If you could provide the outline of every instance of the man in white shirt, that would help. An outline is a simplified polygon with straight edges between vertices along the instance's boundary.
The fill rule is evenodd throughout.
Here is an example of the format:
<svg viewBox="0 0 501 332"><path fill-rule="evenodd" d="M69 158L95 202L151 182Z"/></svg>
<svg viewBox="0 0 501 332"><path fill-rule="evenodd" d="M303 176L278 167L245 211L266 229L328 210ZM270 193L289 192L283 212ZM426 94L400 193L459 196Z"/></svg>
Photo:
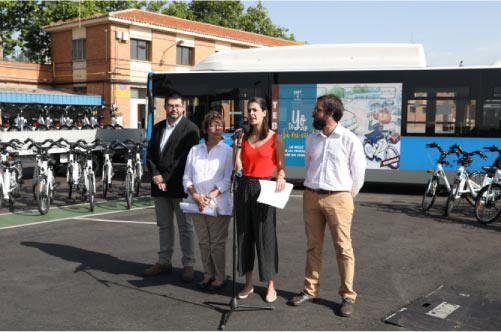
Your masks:
<svg viewBox="0 0 501 332"><path fill-rule="evenodd" d="M343 127L340 123L344 110L341 100L336 95L325 95L318 98L313 113L313 125L316 131L307 138L305 151L306 167L305 189L303 197L303 215L307 239L307 257L304 281L304 289L300 294L291 299L290 304L297 306L314 300L318 296L320 275L322 268L322 255L325 226L329 226L335 249L341 283L338 292L343 299L340 309L340 316L347 317L352 315L357 294L353 288L355 262L350 233L354 207L353 199L358 193L364 182L366 160L362 144L355 134Z"/></svg>

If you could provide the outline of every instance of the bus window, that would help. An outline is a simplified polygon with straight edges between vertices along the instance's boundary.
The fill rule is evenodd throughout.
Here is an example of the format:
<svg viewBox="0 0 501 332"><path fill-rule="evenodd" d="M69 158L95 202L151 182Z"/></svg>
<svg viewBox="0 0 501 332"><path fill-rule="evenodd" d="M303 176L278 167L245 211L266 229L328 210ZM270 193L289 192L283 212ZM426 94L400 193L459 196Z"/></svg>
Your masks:
<svg viewBox="0 0 501 332"><path fill-rule="evenodd" d="M426 130L426 120L427 100L409 100L407 110L407 117L406 134L425 134Z"/></svg>
<svg viewBox="0 0 501 332"><path fill-rule="evenodd" d="M501 100L486 100L484 104L483 111L481 115L481 121L478 126L481 131L497 131L501 130Z"/></svg>
<svg viewBox="0 0 501 332"><path fill-rule="evenodd" d="M456 107L454 100L437 100L436 103L435 122L434 120L435 126L435 134L453 134L455 131Z"/></svg>

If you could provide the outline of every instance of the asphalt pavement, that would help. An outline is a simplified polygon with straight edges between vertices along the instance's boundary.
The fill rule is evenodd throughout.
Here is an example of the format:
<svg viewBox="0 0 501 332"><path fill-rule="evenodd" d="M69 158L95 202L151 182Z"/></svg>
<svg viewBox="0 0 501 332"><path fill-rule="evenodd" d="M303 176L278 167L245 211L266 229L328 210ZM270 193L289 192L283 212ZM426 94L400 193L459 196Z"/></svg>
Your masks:
<svg viewBox="0 0 501 332"><path fill-rule="evenodd" d="M143 279L141 272L155 261L158 244L158 234L148 184L143 182L142 197L136 198L133 210L127 210L117 182L117 189L109 200L99 199L97 212L92 215L85 204L66 199L63 178L57 178L61 183L54 206L46 217L39 216L28 193L24 202L17 202L13 214L4 209L0 214L0 330L217 330L228 307L224 305L211 306L207 302L214 301L229 304L233 294L231 280L221 292L214 293L198 290L195 283L182 283L179 279L182 266L177 242L173 261L174 269L172 274ZM352 235L356 258L355 290L359 293L353 317L345 318L337 315L341 300L337 293L339 281L332 241L326 231L321 288L317 301L298 307L288 306L287 301L302 289L306 246L302 216L302 190L294 190L286 208L278 211L278 234L280 261L277 283L278 297L271 310L233 311L226 324L226 330L413 330L416 325L404 322L401 326L385 322L386 318L441 286L451 287L479 297L494 306L501 301L499 278L501 274L501 256L499 252L501 221L484 227L474 220L472 208L464 203L448 217L441 216L446 197L438 197L434 207L427 213L420 212L421 197L403 186L392 193L365 191L357 196ZM266 283L260 282L255 272L255 292L246 300L239 300L238 305L267 306L264 301ZM232 279L232 226L227 247L227 275ZM198 261L195 267L197 280L202 277L201 265ZM419 329L440 329L440 325L423 324ZM237 275L237 292L243 287L244 278ZM484 325L468 325L469 329L486 329ZM455 325L459 331L466 325Z"/></svg>

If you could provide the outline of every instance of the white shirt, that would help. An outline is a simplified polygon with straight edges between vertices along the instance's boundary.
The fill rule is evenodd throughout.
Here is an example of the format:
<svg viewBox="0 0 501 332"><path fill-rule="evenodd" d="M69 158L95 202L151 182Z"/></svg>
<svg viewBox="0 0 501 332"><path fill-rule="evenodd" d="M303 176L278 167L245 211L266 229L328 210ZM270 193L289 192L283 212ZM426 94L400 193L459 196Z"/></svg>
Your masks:
<svg viewBox="0 0 501 332"><path fill-rule="evenodd" d="M219 189L220 193L214 200L218 215L232 215L233 203L232 196L230 192L231 179L233 168L232 156L233 150L222 140L208 152L207 147L205 143L201 143L191 148L188 156L183 178L183 184L185 192L189 194L187 188L192 185L198 194L207 195L210 191L216 187ZM188 194L188 201L194 202L192 196Z"/></svg>
<svg viewBox="0 0 501 332"><path fill-rule="evenodd" d="M361 188L364 182L366 163L367 163L362 144L357 136L338 123L335 129L330 136L326 137L320 129L308 136L305 151L306 173L304 185L312 189L320 189L334 191L347 191L351 192L353 197L357 195Z"/></svg>
<svg viewBox="0 0 501 332"><path fill-rule="evenodd" d="M180 121L182 117L181 115L172 125L170 125L168 120L166 120L166 128L163 135L162 139L160 143L160 151L162 151L165 146L165 145L170 137L176 126Z"/></svg>

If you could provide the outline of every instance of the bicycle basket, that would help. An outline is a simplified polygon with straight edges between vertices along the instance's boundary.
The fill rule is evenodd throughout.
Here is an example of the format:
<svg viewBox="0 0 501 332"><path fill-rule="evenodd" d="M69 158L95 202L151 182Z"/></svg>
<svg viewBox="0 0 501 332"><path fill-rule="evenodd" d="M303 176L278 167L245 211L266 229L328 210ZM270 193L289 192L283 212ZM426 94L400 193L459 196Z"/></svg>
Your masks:
<svg viewBox="0 0 501 332"><path fill-rule="evenodd" d="M400 134L398 133L394 133L390 138L390 142L393 144L397 144L400 140Z"/></svg>

